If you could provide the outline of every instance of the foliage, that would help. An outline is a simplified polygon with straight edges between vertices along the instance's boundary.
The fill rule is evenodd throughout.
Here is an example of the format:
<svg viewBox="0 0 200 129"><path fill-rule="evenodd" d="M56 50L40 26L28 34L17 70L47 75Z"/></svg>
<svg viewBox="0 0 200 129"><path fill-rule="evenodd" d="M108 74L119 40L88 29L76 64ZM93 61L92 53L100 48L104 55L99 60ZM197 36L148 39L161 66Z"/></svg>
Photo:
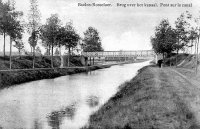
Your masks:
<svg viewBox="0 0 200 129"><path fill-rule="evenodd" d="M191 18L191 14L188 13L190 12L185 12L187 13L182 13L177 19L175 22L175 27L177 38L177 43L174 45L177 51L177 54L179 50L183 50L186 46L187 48L190 38L194 38L192 37L191 37L189 29L190 28L190 24L187 22L188 21L186 20Z"/></svg>
<svg viewBox="0 0 200 129"><path fill-rule="evenodd" d="M21 50L24 49L24 44L22 40L20 39L16 39L15 42L14 48L15 46L18 50L19 52L19 56L21 54Z"/></svg>
<svg viewBox="0 0 200 129"><path fill-rule="evenodd" d="M39 46L37 46L35 52L36 50L36 53L41 55L42 54L41 50Z"/></svg>
<svg viewBox="0 0 200 129"><path fill-rule="evenodd" d="M46 24L41 26L40 31L40 38L42 41L44 46L50 46L48 45L55 46L57 45L56 38L59 32L59 29L61 25L61 23L60 19L59 19L57 14L52 14L50 18L47 19Z"/></svg>
<svg viewBox="0 0 200 129"><path fill-rule="evenodd" d="M27 32L31 35L28 40L30 45L33 49L33 67L34 69L35 61L35 47L36 47L39 35L40 19L41 21L40 16L41 18L40 12L38 8L38 1L36 0L30 0L30 8L29 12L28 17Z"/></svg>
<svg viewBox="0 0 200 129"><path fill-rule="evenodd" d="M89 27L86 31L85 33L84 31L84 38L83 40L85 44L83 45L85 45L83 49L83 51L91 52L94 51L103 51L102 45L101 44L101 40L99 36L99 32L97 31L98 30L92 27Z"/></svg>
<svg viewBox="0 0 200 129"><path fill-rule="evenodd" d="M60 47L65 44L64 43L63 41L66 35L65 34L66 30L65 27L59 27L58 32L56 38L56 46Z"/></svg>
<svg viewBox="0 0 200 129"><path fill-rule="evenodd" d="M38 38L39 38L38 33L38 31L35 31L31 33L31 35L28 40L29 44L34 48L36 47Z"/></svg>
<svg viewBox="0 0 200 129"><path fill-rule="evenodd" d="M22 37L23 27L20 22L19 18L23 15L23 13L15 10L15 1L3 3L4 2L0 1L0 33L4 35L4 48L3 46L4 55L5 57L5 36L8 35L13 39L20 38Z"/></svg>
<svg viewBox="0 0 200 129"><path fill-rule="evenodd" d="M156 53L161 54L165 54L165 53L169 54L170 53L174 50L174 46L176 43L176 34L175 30L171 27L168 21L169 20L163 19L160 23L156 28L155 36L151 38L151 40L152 46L155 52Z"/></svg>
<svg viewBox="0 0 200 129"><path fill-rule="evenodd" d="M65 44L65 47L69 49L72 48L76 47L78 42L80 38L80 37L76 32L73 26L72 25L72 24L67 23L65 27L65 30L63 34L66 36L63 37L63 41L62 39L64 46Z"/></svg>
<svg viewBox="0 0 200 129"><path fill-rule="evenodd" d="M49 49L46 49L44 55L47 55L45 56L49 55Z"/></svg>
<svg viewBox="0 0 200 129"><path fill-rule="evenodd" d="M3 47L4 53L4 57L5 55L5 36L6 34L10 36L10 70L12 62L11 64L12 46L12 41L17 39L21 39L22 37L23 30L23 26L20 21L20 17L24 14L22 12L18 11L15 10L15 1L13 0L11 1L6 2L8 3L2 3L2 1L0 1L1 5L0 3L1 10L0 17L0 29L4 36L4 49Z"/></svg>
<svg viewBox="0 0 200 129"><path fill-rule="evenodd" d="M55 45L56 47L57 43L56 38L58 34L60 26L61 26L61 21L58 16L57 14L52 14L50 18L47 19L46 24L41 27L40 30L40 37L43 43L43 45L48 46L50 47L51 45L51 65L53 68L53 49Z"/></svg>
<svg viewBox="0 0 200 129"><path fill-rule="evenodd" d="M57 55L57 57L60 53L57 47L54 54L55 55Z"/></svg>
<svg viewBox="0 0 200 129"><path fill-rule="evenodd" d="M31 34L35 31L39 31L38 30L40 26L41 16L40 12L38 8L38 1L36 0L30 0L30 8L28 16L28 20L27 29L28 33Z"/></svg>

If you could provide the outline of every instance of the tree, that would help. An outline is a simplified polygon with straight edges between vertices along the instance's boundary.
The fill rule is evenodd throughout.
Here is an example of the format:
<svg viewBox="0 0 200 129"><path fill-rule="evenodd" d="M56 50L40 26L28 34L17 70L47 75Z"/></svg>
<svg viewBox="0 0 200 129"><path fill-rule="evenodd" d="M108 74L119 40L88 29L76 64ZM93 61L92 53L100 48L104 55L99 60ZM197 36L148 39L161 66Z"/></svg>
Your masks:
<svg viewBox="0 0 200 129"><path fill-rule="evenodd" d="M85 44L85 48L84 46L83 51L87 52L98 51L103 51L102 45L101 44L101 40L99 36L99 32L97 31L98 30L92 27L89 27L86 31L85 33L84 31L84 38L83 40Z"/></svg>
<svg viewBox="0 0 200 129"><path fill-rule="evenodd" d="M63 41L66 36L66 28L64 27L60 27L58 31L58 33L56 37L56 44L59 48L59 51L58 51L61 57L61 46L65 45L64 44L64 42Z"/></svg>
<svg viewBox="0 0 200 129"><path fill-rule="evenodd" d="M61 25L61 20L59 19L57 14L52 14L50 18L47 19L46 24L42 26L40 30L40 36L42 41L43 39L43 43L47 43L48 44L46 45L51 47L51 66L53 69L53 51L54 45L55 47L57 43L56 38L58 34L58 31Z"/></svg>
<svg viewBox="0 0 200 129"><path fill-rule="evenodd" d="M41 50L39 46L37 46L35 52L37 53L35 54L41 55L42 55L42 54Z"/></svg>
<svg viewBox="0 0 200 129"><path fill-rule="evenodd" d="M156 28L155 36L153 37L151 37L151 41L153 49L155 53L161 54L163 55L163 59L165 58L165 54L169 55L173 50L174 52L174 46L176 43L176 34L175 30L171 27L168 21L169 20L163 19L160 23Z"/></svg>
<svg viewBox="0 0 200 129"><path fill-rule="evenodd" d="M8 3L9 7L11 11L9 11L7 15L8 15L7 19L8 17L7 32L7 33L10 37L10 68L11 70L12 62L11 64L12 48L12 42L16 39L20 39L22 38L23 28L22 24L20 22L20 18L23 14L22 12L16 11L15 10L15 3L13 0L12 3Z"/></svg>
<svg viewBox="0 0 200 129"><path fill-rule="evenodd" d="M38 8L38 1L36 0L30 0L30 8L28 16L29 23L28 21L27 29L28 33L32 36L29 37L29 41L31 48L33 51L33 68L36 66L34 66L35 64L35 47L36 47L39 35L38 31L39 33L40 21L41 20L40 17L41 17L40 12Z"/></svg>
<svg viewBox="0 0 200 129"><path fill-rule="evenodd" d="M57 47L54 53L54 55L58 56L60 53Z"/></svg>
<svg viewBox="0 0 200 129"><path fill-rule="evenodd" d="M191 47L191 51L192 51L192 47L195 46L195 51L196 49L196 41L194 46L194 44L193 44L195 39L197 39L198 35L197 28L191 27L190 31L189 32L189 39L191 43L189 47Z"/></svg>
<svg viewBox="0 0 200 129"><path fill-rule="evenodd" d="M187 13L182 13L177 19L175 22L176 31L177 39L177 43L174 45L177 53L178 56L178 54L180 50L184 50L185 47L187 47L190 39L188 38L190 37L189 34L189 29L188 29L190 25L187 21L187 19L191 18L191 14L190 16L189 12L185 12ZM177 64L177 56L176 57L176 66Z"/></svg>
<svg viewBox="0 0 200 129"><path fill-rule="evenodd" d="M46 56L50 55L49 54L49 50L47 48L44 54Z"/></svg>
<svg viewBox="0 0 200 129"><path fill-rule="evenodd" d="M4 2L0 1L0 34L3 34L4 44L3 43L3 48L4 58L5 56L5 38L8 33L9 30L8 30L10 26L10 23L11 13L9 13L13 11L13 7L12 9L10 5L11 4L10 2L2 3Z"/></svg>
<svg viewBox="0 0 200 129"><path fill-rule="evenodd" d="M45 55L50 55L51 43L49 42L47 36L48 38L48 34L47 25L43 25L40 27L39 34L40 32L39 37L42 41L41 44L41 45L45 47L46 50Z"/></svg>
<svg viewBox="0 0 200 129"><path fill-rule="evenodd" d="M14 48L15 46L18 50L20 58L21 58L21 50L24 49L24 44L22 40L20 39L16 39L14 40L15 42Z"/></svg>
<svg viewBox="0 0 200 129"><path fill-rule="evenodd" d="M72 22L68 22L65 27L65 31L64 34L65 36L63 38L63 42L65 46L68 50L68 68L70 65L70 61L71 49L72 49L77 46L77 44L80 39L80 37L76 32L72 24Z"/></svg>
<svg viewBox="0 0 200 129"><path fill-rule="evenodd" d="M196 41L195 46L196 60L196 71L195 69L197 75L198 69L198 64L199 60L198 62L199 54L199 47L200 33L200 13L198 17L198 18L195 19L195 21L196 25L197 25L195 29L196 31L196 35L195 35L197 39L197 43Z"/></svg>

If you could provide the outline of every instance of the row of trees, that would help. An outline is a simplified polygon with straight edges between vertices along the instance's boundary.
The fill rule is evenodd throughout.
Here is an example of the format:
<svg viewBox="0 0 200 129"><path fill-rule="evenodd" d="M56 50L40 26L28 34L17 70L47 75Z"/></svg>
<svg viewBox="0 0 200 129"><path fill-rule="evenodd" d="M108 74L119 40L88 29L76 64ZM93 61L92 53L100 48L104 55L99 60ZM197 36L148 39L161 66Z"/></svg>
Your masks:
<svg viewBox="0 0 200 129"><path fill-rule="evenodd" d="M181 49L183 51L188 48L195 46L195 52L198 53L199 39L199 22L200 18L194 18L187 10L186 12L181 14L177 19L175 22L175 27L172 27L169 22L168 19L163 19L157 27L156 27L154 36L151 37L151 43L154 51L158 54L162 54L164 59L167 55L169 56L172 52L176 52L177 55ZM177 56L176 57L176 65L177 63Z"/></svg>
<svg viewBox="0 0 200 129"><path fill-rule="evenodd" d="M69 61L71 52L70 50L75 47L80 39L80 37L76 32L74 28L71 23L72 22L66 24L65 26L61 26L61 22L57 14L52 14L50 18L47 19L46 24L41 26L40 31L40 35L39 33L41 40L42 38L43 45L47 47L48 48L46 49L51 48L51 65L53 68L53 51L55 46L59 47L60 49L60 57L61 55L61 46L65 46L68 50L68 67L69 65Z"/></svg>
<svg viewBox="0 0 200 129"><path fill-rule="evenodd" d="M68 67L69 65L70 55L73 48L77 47L77 44L81 42L81 45L83 49L83 51L103 51L103 49L101 45L101 39L100 39L98 31L94 28L93 27L89 27L84 34L84 38L81 38L78 34L73 26L72 22L68 22L63 27L62 23L57 14L52 14L48 19L47 17L46 23L42 25L41 22L41 14L38 7L38 1L36 0L30 0L30 8L28 16L28 22L24 22L19 20L23 15L23 12L16 11L14 6L15 4L14 0L11 2L10 1L4 3L0 0L0 34L2 34L4 38L4 44L3 48L4 58L5 56L5 51L6 39L5 41L6 36L10 36L10 69L11 67L11 62L12 44L13 40L15 43L14 47L18 48L19 52L24 48L24 43L22 40L22 35L25 31L24 32L25 28L30 36L28 39L28 43L30 44L31 50L33 57L33 69L35 66L35 53L37 45L39 40L41 40L42 46L46 48L48 56L49 55L51 50L51 67L53 67L53 52L55 47L59 49L59 53L61 57L61 47L65 47L68 51Z"/></svg>
<svg viewBox="0 0 200 129"><path fill-rule="evenodd" d="M12 42L15 41L17 42L18 41L22 39L22 33L24 32L23 27L19 19L23 14L23 12L17 11L15 9L15 2L13 1L9 1L5 3L2 2L2 0L0 0L0 34L2 34L4 38L4 43L3 48L4 58L5 56L5 39L7 34L10 38L10 69L11 67L11 62L12 46Z"/></svg>

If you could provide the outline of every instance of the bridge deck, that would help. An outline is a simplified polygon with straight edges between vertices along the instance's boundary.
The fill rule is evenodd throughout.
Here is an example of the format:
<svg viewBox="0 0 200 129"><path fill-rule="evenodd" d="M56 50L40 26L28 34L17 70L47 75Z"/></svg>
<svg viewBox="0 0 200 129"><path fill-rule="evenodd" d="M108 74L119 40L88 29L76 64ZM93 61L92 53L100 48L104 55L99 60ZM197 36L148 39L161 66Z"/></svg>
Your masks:
<svg viewBox="0 0 200 129"><path fill-rule="evenodd" d="M88 57L128 57L143 56L148 56L153 57L155 54L153 50L142 50L138 51L110 51L94 52L82 52L82 55Z"/></svg>

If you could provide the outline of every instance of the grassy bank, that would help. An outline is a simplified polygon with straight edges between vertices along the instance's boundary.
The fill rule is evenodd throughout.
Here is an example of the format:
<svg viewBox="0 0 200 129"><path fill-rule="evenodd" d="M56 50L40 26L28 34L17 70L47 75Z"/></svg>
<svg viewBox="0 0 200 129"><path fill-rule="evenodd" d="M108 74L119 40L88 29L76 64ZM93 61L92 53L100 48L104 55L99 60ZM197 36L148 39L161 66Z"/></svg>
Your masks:
<svg viewBox="0 0 200 129"><path fill-rule="evenodd" d="M23 56L21 57L17 56L13 56L12 59L12 69L31 69L33 66L33 57L31 56ZM35 68L51 68L51 56L36 56L35 59ZM9 63L10 58L7 56L5 57L0 57L0 70L8 70L10 65L10 61ZM76 58L71 57L70 60L70 66L83 66L83 63L82 65L81 61ZM61 61L60 62L60 57L58 56L54 56L53 59L53 66L56 68L60 67Z"/></svg>
<svg viewBox="0 0 200 129"><path fill-rule="evenodd" d="M59 68L60 64L60 57L54 57L54 69L51 69L51 58L47 56L45 57L40 56L36 57L35 70L31 69L32 67L32 57L30 56L25 56L20 58L18 57L13 57L12 60L12 69L15 69L11 71L9 71L9 57L4 57L6 58L0 57L0 70L6 70L4 71L0 71L0 89L1 89L14 85L22 83L27 82L44 79L48 79L66 75L68 75L82 72L86 72L89 70L93 70L105 68L110 67L110 65L95 66L85 67L81 67L83 66L79 60L71 58L70 65L73 66L77 66L80 68Z"/></svg>
<svg viewBox="0 0 200 129"><path fill-rule="evenodd" d="M101 66L94 66L78 68L62 68L48 69L44 69L28 70L4 71L0 71L0 89L1 89L12 86L13 85L19 84L32 81L44 79L50 79L55 78L61 76L73 74L77 73L86 72L90 70L94 70L106 68L110 67L110 65L103 65Z"/></svg>
<svg viewBox="0 0 200 129"><path fill-rule="evenodd" d="M14 85L27 82L44 79L49 79L61 76L78 73L82 72L86 72L90 70L95 70L100 69L107 68L113 65L117 65L117 63L115 64L100 65L84 67L79 58L75 58L71 57L70 60L70 66L72 66L72 68L59 68L60 66L60 57L58 56L54 56L53 61L54 69L51 68L51 57L49 56L37 56L35 59L35 69L32 69L32 61L33 57L31 56L24 56L20 57L14 56L12 58L12 69L14 70L9 71L9 57L0 57L0 89L2 89ZM140 60L137 62L141 62ZM138 61L134 62L135 63ZM128 63L130 62L125 62Z"/></svg>
<svg viewBox="0 0 200 129"><path fill-rule="evenodd" d="M130 81L121 86L119 92L113 97L95 113L90 117L89 124L86 128L85 126L84 129L195 129L200 128L196 124L196 120L193 114L188 107L183 98L180 94L180 89L176 88L175 84L172 84L171 81L172 78L168 72L169 70L160 69L154 66L148 66L140 70L138 75Z"/></svg>

